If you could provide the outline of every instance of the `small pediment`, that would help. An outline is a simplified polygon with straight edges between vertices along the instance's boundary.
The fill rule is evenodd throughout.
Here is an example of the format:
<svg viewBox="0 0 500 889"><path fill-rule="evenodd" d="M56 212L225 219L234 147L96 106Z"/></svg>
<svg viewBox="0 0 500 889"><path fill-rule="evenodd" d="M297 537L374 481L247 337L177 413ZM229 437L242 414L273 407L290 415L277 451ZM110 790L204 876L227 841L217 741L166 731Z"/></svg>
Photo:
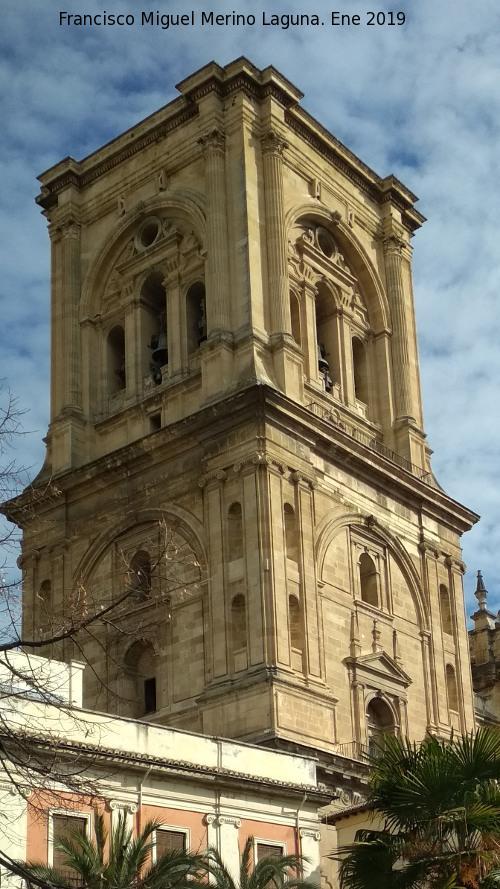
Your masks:
<svg viewBox="0 0 500 889"><path fill-rule="evenodd" d="M347 658L343 661L353 673L356 679L372 686L385 687L389 686L403 688L407 688L412 682L411 678L387 652L381 650L363 655Z"/></svg>

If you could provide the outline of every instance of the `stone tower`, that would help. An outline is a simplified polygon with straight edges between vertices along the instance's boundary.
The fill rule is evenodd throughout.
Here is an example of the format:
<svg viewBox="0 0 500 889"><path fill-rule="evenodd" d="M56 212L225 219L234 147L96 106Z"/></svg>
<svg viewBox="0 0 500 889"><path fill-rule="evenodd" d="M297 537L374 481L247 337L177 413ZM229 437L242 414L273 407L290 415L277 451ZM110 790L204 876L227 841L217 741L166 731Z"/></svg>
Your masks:
<svg viewBox="0 0 500 889"><path fill-rule="evenodd" d="M52 347L51 414L45 467L33 487L36 495L28 518L11 506L23 525L24 630L34 633L79 601L107 602L131 590L126 605L102 632L86 638L85 705L200 732L355 757L375 734L398 731L416 737L472 728L473 714L463 602L460 536L477 517L448 497L433 479L423 427L412 288L410 238L424 219L414 207L415 196L394 177L380 178L300 107L301 93L272 66L260 71L243 57L223 68L212 62L179 84L180 97L79 163L69 157L42 175L39 202L48 220L52 252ZM69 645L63 656L78 656Z"/></svg>

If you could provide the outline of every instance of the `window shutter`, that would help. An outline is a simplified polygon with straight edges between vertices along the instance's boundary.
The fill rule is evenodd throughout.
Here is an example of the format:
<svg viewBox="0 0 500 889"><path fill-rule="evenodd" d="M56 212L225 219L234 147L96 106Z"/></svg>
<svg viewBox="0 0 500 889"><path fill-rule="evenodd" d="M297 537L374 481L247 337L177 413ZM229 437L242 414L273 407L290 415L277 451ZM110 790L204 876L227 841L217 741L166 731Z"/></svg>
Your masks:
<svg viewBox="0 0 500 889"><path fill-rule="evenodd" d="M75 830L87 831L87 821L85 818L63 814L55 814L52 816L53 838L53 866L65 875L70 886L79 886L83 885L83 878L72 868L67 865L67 860L65 852L58 848L59 841L70 837Z"/></svg>
<svg viewBox="0 0 500 889"><path fill-rule="evenodd" d="M166 854L175 851L181 852L186 850L186 834L182 831L163 829L158 829L156 832L156 858L157 860Z"/></svg>

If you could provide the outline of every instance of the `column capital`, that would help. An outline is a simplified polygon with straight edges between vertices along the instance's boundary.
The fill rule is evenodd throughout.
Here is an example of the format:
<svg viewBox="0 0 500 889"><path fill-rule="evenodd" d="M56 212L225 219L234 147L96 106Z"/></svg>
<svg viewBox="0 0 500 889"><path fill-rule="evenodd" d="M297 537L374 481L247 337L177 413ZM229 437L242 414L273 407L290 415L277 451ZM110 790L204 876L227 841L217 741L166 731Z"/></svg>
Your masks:
<svg viewBox="0 0 500 889"><path fill-rule="evenodd" d="M300 828L299 833L301 838L310 838L318 842L321 838L321 833L317 830L305 828Z"/></svg>
<svg viewBox="0 0 500 889"><path fill-rule="evenodd" d="M224 153L225 147L225 133L221 128L216 125L206 131L198 140L198 142L201 146L205 154L206 153L214 151L221 153Z"/></svg>
<svg viewBox="0 0 500 889"><path fill-rule="evenodd" d="M237 817L225 815L218 815L216 821L217 825L221 827L225 825L232 826L236 829L240 828L242 823L241 819Z"/></svg>
<svg viewBox="0 0 500 889"><path fill-rule="evenodd" d="M80 223L73 217L69 217L60 223L57 227L60 237L64 240L79 240L80 237L81 227Z"/></svg>
<svg viewBox="0 0 500 889"><path fill-rule="evenodd" d="M262 149L264 154L282 158L284 152L289 146L287 142L274 130L270 129L261 137L261 141Z"/></svg>
<svg viewBox="0 0 500 889"><path fill-rule="evenodd" d="M401 256L403 249L405 245L405 242L395 234L389 234L388 236L384 237L382 241L385 255Z"/></svg>

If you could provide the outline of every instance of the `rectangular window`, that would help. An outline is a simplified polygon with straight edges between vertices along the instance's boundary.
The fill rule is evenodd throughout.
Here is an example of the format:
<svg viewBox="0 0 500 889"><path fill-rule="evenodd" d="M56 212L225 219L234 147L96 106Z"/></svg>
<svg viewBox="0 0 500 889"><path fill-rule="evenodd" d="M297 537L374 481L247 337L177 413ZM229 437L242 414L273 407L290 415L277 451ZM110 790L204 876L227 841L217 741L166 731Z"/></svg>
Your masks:
<svg viewBox="0 0 500 889"><path fill-rule="evenodd" d="M63 873L68 883L68 886L80 887L84 884L83 878L73 869L67 865L66 853L58 848L58 842L71 836L75 830L80 831L87 831L88 827L88 821L86 817L62 813L54 813L51 817L51 835L52 863L53 867Z"/></svg>
<svg viewBox="0 0 500 889"><path fill-rule="evenodd" d="M181 852L187 850L187 836L185 831L168 828L158 828L155 833L155 856L156 860L166 854L174 851Z"/></svg>
<svg viewBox="0 0 500 889"><path fill-rule="evenodd" d="M278 844L261 841L257 841L256 846L256 857L258 861L267 856L279 857L284 854L284 849L282 844Z"/></svg>
<svg viewBox="0 0 500 889"><path fill-rule="evenodd" d="M157 708L156 701L156 677L144 679L144 705L146 714L155 712Z"/></svg>

